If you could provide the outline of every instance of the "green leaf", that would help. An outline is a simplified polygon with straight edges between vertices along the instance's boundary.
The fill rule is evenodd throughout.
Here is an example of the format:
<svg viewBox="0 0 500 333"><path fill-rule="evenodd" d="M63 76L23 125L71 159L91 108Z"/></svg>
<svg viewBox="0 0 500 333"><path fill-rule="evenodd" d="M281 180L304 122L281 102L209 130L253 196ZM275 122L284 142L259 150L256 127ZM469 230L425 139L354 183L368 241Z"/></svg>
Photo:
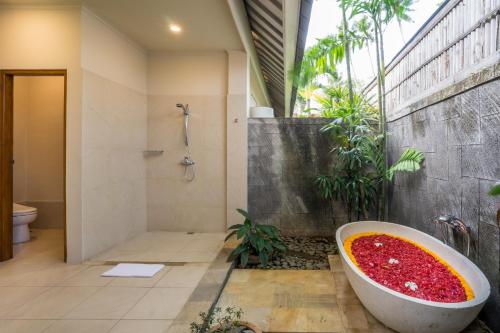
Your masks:
<svg viewBox="0 0 500 333"><path fill-rule="evenodd" d="M257 250L258 252L262 252L265 246L264 244L264 240L261 238L257 238L256 242L257 244Z"/></svg>
<svg viewBox="0 0 500 333"><path fill-rule="evenodd" d="M265 246L266 251L271 252L273 251L273 247L272 243L268 242L265 242L264 246Z"/></svg>
<svg viewBox="0 0 500 333"><path fill-rule="evenodd" d="M244 245L241 244L231 252L228 258L229 261L231 261L235 259L242 253L248 250Z"/></svg>
<svg viewBox="0 0 500 333"><path fill-rule="evenodd" d="M231 226L227 229L229 230L238 229L244 226L243 224L236 224Z"/></svg>
<svg viewBox="0 0 500 333"><path fill-rule="evenodd" d="M500 183L498 183L494 185L490 190L488 194L491 196L500 196Z"/></svg>
<svg viewBox="0 0 500 333"><path fill-rule="evenodd" d="M241 214L241 215L245 217L245 219L251 220L250 216L249 216L248 212L244 211L246 210L241 209L237 209L237 212Z"/></svg>
<svg viewBox="0 0 500 333"><path fill-rule="evenodd" d="M249 257L249 252L246 252L242 253L240 260L241 265L243 268L247 266Z"/></svg>
<svg viewBox="0 0 500 333"><path fill-rule="evenodd" d="M267 252L260 252L259 254L259 258L262 265L263 266L265 267L268 266L268 256Z"/></svg>
<svg viewBox="0 0 500 333"><path fill-rule="evenodd" d="M283 252L286 251L287 248L284 244L280 243L273 243L273 246L279 250Z"/></svg>
<svg viewBox="0 0 500 333"><path fill-rule="evenodd" d="M241 239L248 231L248 229L246 228L242 228L238 230L237 233L237 239Z"/></svg>
<svg viewBox="0 0 500 333"><path fill-rule="evenodd" d="M237 230L234 230L225 237L225 241L226 241L231 238L231 237L237 233Z"/></svg>
<svg viewBox="0 0 500 333"><path fill-rule="evenodd" d="M387 171L386 176L388 180L392 181L393 177L396 172L414 172L419 170L424 159L424 154L421 152L413 148L407 148L403 153L397 162L393 165Z"/></svg>

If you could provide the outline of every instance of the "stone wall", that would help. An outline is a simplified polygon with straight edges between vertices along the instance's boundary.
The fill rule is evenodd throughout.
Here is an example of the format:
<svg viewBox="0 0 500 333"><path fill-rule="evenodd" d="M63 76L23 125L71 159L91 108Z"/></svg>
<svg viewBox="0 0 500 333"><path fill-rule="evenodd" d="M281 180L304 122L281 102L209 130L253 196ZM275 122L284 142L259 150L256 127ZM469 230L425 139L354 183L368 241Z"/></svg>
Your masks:
<svg viewBox="0 0 500 333"><path fill-rule="evenodd" d="M248 128L248 206L249 212L254 219L261 223L267 223L280 227L283 233L289 235L334 235L336 224L345 222L346 217L340 205L333 207L326 201L321 198L314 183L315 176L328 173L332 164L331 143L329 137L320 131L328 120L322 119L301 119L284 118L280 119L249 119Z"/></svg>
<svg viewBox="0 0 500 333"><path fill-rule="evenodd" d="M432 217L443 214L452 214L462 219L472 229L471 233L472 241L470 258L481 268L489 280L492 288L492 295L483 313L483 318L495 332L500 332L500 296L499 292L500 274L499 227L496 221L496 201L486 194L491 186L500 179L500 80L497 79L430 106L425 107L388 124L389 162L394 162L405 148L414 147L424 152L426 157L425 166L418 174L401 175L397 176L389 194L389 220L422 230L439 238L439 233L431 223ZM460 237L456 236L451 242L454 247L463 252L464 246Z"/></svg>

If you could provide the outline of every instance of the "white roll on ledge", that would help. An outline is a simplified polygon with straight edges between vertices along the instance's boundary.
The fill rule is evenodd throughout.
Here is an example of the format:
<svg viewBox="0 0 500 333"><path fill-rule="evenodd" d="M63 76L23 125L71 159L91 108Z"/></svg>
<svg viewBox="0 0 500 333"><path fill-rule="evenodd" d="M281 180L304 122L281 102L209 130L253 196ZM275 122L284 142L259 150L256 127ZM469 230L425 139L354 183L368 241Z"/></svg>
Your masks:
<svg viewBox="0 0 500 333"><path fill-rule="evenodd" d="M260 106L250 107L250 118L274 118L274 112L273 108Z"/></svg>

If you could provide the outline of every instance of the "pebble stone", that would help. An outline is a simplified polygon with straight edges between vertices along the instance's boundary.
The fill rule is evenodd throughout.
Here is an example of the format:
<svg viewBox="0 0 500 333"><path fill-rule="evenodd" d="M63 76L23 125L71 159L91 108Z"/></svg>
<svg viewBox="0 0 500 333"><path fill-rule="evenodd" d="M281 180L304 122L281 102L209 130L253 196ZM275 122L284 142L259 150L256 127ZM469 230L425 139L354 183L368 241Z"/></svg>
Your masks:
<svg viewBox="0 0 500 333"><path fill-rule="evenodd" d="M328 255L333 255L338 253L337 243L332 239L321 237L289 236L283 236L282 238L288 248L287 252L283 254L279 254L272 258L272 259L267 267L263 267L262 265L250 265L246 268L253 268L260 269L264 268L271 269L308 270L329 270Z"/></svg>

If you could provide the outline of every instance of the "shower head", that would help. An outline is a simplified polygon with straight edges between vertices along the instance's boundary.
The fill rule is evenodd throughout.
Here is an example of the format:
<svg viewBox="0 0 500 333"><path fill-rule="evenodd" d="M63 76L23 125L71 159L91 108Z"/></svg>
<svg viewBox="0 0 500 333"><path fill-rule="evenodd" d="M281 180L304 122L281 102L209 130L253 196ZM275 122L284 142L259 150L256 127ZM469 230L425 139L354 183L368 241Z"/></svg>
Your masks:
<svg viewBox="0 0 500 333"><path fill-rule="evenodd" d="M185 115L189 115L189 106L190 105L186 104L177 103L176 106L177 107L182 109L184 114Z"/></svg>

